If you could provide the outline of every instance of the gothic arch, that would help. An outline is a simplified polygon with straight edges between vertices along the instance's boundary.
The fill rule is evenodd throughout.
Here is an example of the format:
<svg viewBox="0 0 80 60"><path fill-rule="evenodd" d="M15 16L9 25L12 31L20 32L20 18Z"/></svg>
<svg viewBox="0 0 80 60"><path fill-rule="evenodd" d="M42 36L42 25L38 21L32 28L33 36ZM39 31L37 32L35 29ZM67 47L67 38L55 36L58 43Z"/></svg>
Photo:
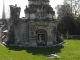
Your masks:
<svg viewBox="0 0 80 60"><path fill-rule="evenodd" d="M38 35L36 37L37 45L46 45L47 43L47 31L43 29L40 29L36 31L36 35Z"/></svg>

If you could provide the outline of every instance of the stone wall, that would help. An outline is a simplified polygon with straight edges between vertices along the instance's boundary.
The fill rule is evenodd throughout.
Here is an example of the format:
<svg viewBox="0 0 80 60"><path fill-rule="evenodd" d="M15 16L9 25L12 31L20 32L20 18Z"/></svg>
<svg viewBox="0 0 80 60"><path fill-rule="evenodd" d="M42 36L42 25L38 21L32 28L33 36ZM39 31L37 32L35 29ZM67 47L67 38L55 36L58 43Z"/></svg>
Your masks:
<svg viewBox="0 0 80 60"><path fill-rule="evenodd" d="M20 22L16 25L14 25L14 29L15 39L15 44L25 44L25 43L32 46L33 45L35 45L36 47L37 43L37 36L36 32L39 30L45 30L47 33L46 37L47 36L46 38L47 40L47 45L53 45L53 42L57 40L56 39L55 40L56 36L53 31L54 31L53 28L53 24L54 20L48 20L50 21L46 20L48 21L40 20L33 20L27 21L29 20L26 21L23 19L18 21ZM32 30L31 31L31 29L32 29Z"/></svg>
<svg viewBox="0 0 80 60"><path fill-rule="evenodd" d="M33 24L36 28L35 32L36 34L36 31L42 29L46 31L47 33L47 44L49 44L53 45L53 41L54 39L53 38L54 32L52 32L53 30L53 21L33 21L32 25Z"/></svg>
<svg viewBox="0 0 80 60"><path fill-rule="evenodd" d="M28 34L27 30L28 31L27 23L23 22L21 22L16 26L14 26L15 36L15 43L19 43L17 42L23 43L28 41L28 36L27 38Z"/></svg>

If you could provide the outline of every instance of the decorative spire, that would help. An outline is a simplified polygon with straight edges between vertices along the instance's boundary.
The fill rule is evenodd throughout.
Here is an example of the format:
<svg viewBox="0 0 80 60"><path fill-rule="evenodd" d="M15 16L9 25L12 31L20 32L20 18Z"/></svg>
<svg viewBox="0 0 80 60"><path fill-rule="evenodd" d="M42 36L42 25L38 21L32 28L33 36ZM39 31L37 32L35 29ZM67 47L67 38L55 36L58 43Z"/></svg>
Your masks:
<svg viewBox="0 0 80 60"><path fill-rule="evenodd" d="M5 0L3 0L3 10L2 15L2 19L5 19Z"/></svg>

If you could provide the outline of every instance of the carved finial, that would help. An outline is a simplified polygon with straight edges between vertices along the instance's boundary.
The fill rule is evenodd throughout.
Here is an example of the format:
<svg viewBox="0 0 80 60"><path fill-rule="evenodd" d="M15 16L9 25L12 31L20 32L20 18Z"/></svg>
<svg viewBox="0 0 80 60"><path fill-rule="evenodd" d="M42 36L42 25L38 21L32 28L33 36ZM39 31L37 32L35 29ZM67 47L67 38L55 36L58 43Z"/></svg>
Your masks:
<svg viewBox="0 0 80 60"><path fill-rule="evenodd" d="M18 5L16 3L15 6L11 5L10 6L10 14L11 18L16 19L14 18L19 18L20 14L20 12L21 8L16 6Z"/></svg>

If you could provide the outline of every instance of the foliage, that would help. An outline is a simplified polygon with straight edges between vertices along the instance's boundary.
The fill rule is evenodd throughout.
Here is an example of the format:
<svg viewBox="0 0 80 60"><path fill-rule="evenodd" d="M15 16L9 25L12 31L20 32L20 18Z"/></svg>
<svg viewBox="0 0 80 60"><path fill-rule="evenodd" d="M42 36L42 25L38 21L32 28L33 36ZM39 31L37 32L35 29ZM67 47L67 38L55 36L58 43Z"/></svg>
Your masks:
<svg viewBox="0 0 80 60"><path fill-rule="evenodd" d="M79 60L80 58L80 40L66 40L64 41L67 43L63 44L63 46L54 47L48 48L27 48L13 47L5 47L1 45L0 46L0 60L27 60L25 59L30 60L56 60L52 58L46 58L45 55L50 54L54 54L55 53L61 57L57 60Z"/></svg>
<svg viewBox="0 0 80 60"><path fill-rule="evenodd" d="M80 0L64 0L64 4L69 4L71 8L72 14L73 12L76 18L77 16L80 12Z"/></svg>
<svg viewBox="0 0 80 60"><path fill-rule="evenodd" d="M58 27L58 31L62 34L66 34L67 30L69 33L70 34L76 35L77 34L76 30L77 32L77 27L76 23L75 18L71 11L71 7L67 4L68 5L60 5L62 6L58 8L58 21L59 19Z"/></svg>

